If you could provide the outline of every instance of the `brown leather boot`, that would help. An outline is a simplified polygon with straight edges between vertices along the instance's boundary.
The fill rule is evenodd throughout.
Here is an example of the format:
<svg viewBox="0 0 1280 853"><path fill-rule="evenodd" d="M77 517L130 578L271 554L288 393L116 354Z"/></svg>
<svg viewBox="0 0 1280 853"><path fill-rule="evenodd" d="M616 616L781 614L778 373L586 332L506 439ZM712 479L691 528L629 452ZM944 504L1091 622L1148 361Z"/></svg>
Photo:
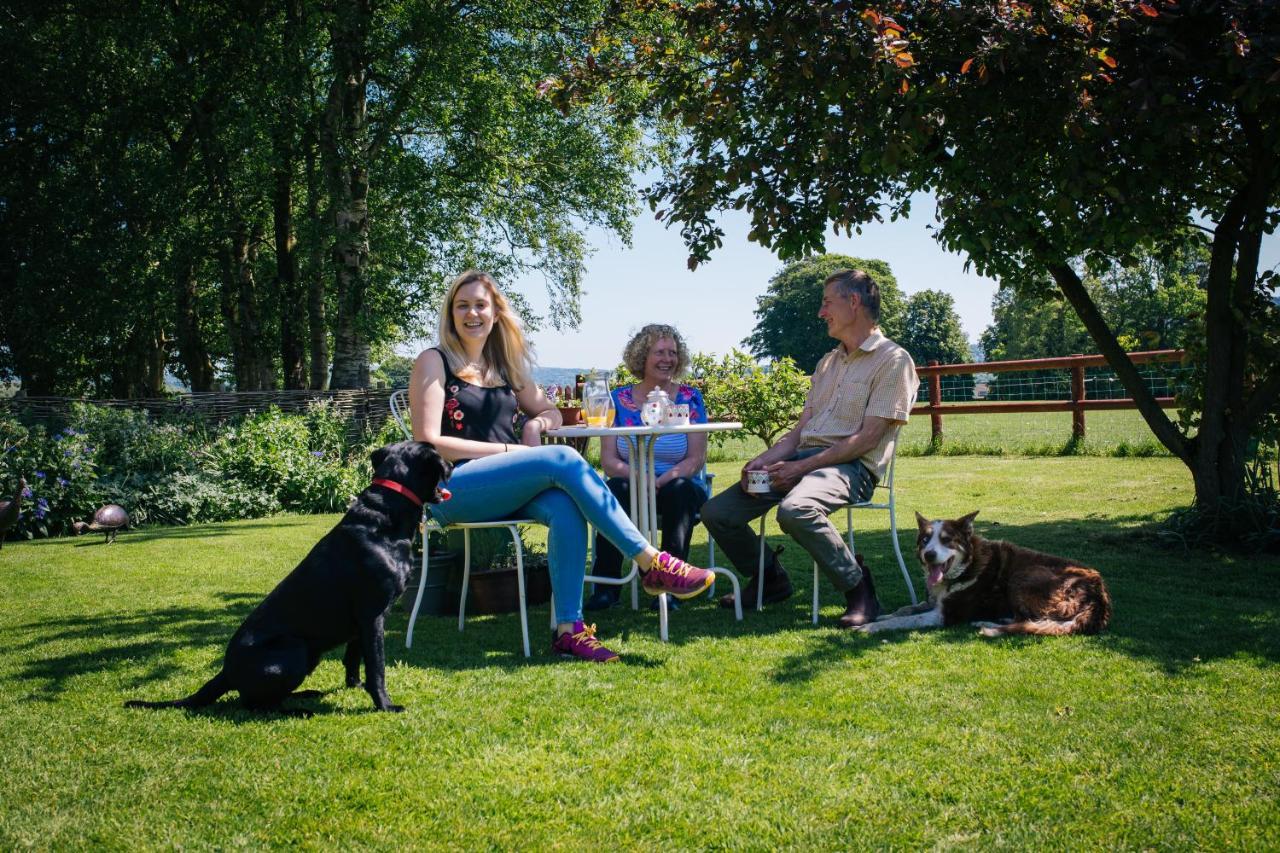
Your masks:
<svg viewBox="0 0 1280 853"><path fill-rule="evenodd" d="M860 554L854 556L862 571L862 580L857 586L845 592L847 605L846 611L838 620L838 627L849 629L861 626L878 618L881 612L881 607L875 592L873 579Z"/></svg>

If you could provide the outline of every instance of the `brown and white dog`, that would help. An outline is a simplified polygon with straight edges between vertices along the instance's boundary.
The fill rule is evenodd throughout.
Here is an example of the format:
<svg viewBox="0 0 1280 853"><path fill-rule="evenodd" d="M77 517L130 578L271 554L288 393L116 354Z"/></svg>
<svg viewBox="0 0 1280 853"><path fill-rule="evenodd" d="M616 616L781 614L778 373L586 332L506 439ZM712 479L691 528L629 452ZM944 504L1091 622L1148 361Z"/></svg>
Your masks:
<svg viewBox="0 0 1280 853"><path fill-rule="evenodd" d="M892 630L944 627L969 622L978 627L982 636L993 637L1008 634L1064 635L1097 633L1107 627L1112 611L1110 596L1100 573L1070 560L1023 548L1004 541L987 541L972 532L976 511L956 520L929 520L916 513L919 530L918 555L925 572L929 601L902 609L858 629L870 633Z"/></svg>

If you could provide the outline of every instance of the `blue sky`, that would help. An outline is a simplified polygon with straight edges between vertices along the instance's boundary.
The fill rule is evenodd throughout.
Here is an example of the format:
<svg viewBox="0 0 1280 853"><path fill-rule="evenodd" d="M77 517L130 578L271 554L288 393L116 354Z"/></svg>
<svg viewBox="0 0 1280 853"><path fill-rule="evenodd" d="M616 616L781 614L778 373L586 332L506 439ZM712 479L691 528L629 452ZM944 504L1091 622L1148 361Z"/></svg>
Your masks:
<svg viewBox="0 0 1280 853"><path fill-rule="evenodd" d="M635 224L631 249L615 237L598 231L590 235L596 251L587 261L580 329L559 331L549 328L531 335L540 365L547 367L598 367L611 369L620 362L623 345L632 332L650 321L676 324L693 350L724 354L753 330L756 299L783 264L768 250L746 240L748 217L738 212L721 218L725 245L693 273L686 268L687 254L677 230L669 230L643 212ZM938 289L953 295L965 334L974 342L991 320L991 303L997 282L964 270L965 256L945 252L930 236L935 203L929 195L913 198L911 219L865 227L862 234L849 238L828 236L827 251L888 261L905 295L925 289ZM533 275L505 284L522 292L539 313L547 307L547 297L541 277ZM1262 269L1280 264L1280 240L1274 235L1264 240Z"/></svg>

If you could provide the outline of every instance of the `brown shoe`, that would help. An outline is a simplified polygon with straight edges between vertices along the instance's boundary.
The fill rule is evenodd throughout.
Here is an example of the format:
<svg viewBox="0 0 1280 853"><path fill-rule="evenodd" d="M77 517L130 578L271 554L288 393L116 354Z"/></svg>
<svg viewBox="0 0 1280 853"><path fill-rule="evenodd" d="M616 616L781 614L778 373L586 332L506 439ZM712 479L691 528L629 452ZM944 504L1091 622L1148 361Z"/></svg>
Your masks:
<svg viewBox="0 0 1280 853"><path fill-rule="evenodd" d="M857 586L845 592L847 605L846 611L838 620L838 627L849 629L862 626L877 619L881 612L881 607L875 592L873 579L861 556L856 554L856 559L862 571L862 580Z"/></svg>
<svg viewBox="0 0 1280 853"><path fill-rule="evenodd" d="M774 572L766 572L764 582L763 603L768 604L777 603L785 600L793 595L793 588L788 575L784 569L778 567ZM753 575L742 590L743 602L744 607L754 607L757 599L757 581L758 575ZM732 609L734 605L734 595L730 593L723 596L719 600L719 607Z"/></svg>

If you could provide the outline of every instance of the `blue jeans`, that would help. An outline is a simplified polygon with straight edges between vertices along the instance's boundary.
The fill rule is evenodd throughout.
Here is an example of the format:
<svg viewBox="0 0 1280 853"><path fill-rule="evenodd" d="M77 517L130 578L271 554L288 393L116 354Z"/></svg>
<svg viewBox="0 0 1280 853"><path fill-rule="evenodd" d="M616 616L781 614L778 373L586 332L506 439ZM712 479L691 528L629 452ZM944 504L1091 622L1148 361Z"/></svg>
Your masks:
<svg viewBox="0 0 1280 853"><path fill-rule="evenodd" d="M575 622L582 618L582 593L586 570L587 522L630 558L640 554L649 544L595 471L573 448L561 445L548 445L468 461L456 468L449 482L452 499L429 507L432 515L442 526L457 522L495 521L515 517L533 518L548 527L548 555L550 579L555 598L557 623Z"/></svg>

